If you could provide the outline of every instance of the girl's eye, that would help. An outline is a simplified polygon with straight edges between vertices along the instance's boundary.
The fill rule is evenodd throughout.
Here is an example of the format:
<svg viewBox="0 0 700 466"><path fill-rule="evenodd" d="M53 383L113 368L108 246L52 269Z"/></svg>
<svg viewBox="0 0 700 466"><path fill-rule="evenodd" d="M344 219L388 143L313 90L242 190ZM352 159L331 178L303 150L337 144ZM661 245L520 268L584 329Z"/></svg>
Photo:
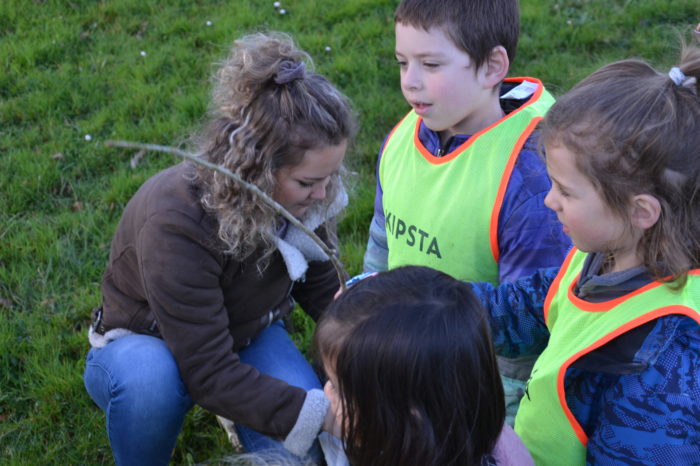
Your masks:
<svg viewBox="0 0 700 466"><path fill-rule="evenodd" d="M299 180L297 181L300 186L304 188L311 188L313 185L313 183L306 182Z"/></svg>
<svg viewBox="0 0 700 466"><path fill-rule="evenodd" d="M402 68L406 66L406 62L401 60L397 60L397 62L398 66Z"/></svg>
<svg viewBox="0 0 700 466"><path fill-rule="evenodd" d="M439 64L435 63L424 63L424 66L427 68L435 68L439 67Z"/></svg>
<svg viewBox="0 0 700 466"><path fill-rule="evenodd" d="M567 198L571 195L567 192L569 191L564 190L561 186L558 186L558 190L561 196L565 198Z"/></svg>

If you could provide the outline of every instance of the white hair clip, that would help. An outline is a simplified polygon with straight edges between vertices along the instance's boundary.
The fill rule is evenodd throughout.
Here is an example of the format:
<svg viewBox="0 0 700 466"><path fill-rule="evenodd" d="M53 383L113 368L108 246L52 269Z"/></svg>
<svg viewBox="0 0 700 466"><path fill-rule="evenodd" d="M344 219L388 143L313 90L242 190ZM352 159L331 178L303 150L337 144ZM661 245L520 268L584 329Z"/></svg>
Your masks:
<svg viewBox="0 0 700 466"><path fill-rule="evenodd" d="M673 82L678 86L681 86L685 80L686 79L686 75L677 67L672 67L669 72L668 75Z"/></svg>

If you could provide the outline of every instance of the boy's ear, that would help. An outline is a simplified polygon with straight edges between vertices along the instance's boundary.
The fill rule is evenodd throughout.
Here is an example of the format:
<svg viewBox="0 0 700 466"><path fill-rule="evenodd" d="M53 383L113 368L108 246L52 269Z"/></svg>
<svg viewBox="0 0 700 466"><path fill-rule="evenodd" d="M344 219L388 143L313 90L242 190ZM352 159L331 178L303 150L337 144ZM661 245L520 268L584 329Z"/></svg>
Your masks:
<svg viewBox="0 0 700 466"><path fill-rule="evenodd" d="M661 213L661 208L660 203L656 197L648 194L639 194L632 197L631 216L631 222L634 227L644 230L649 228L656 224L660 217Z"/></svg>
<svg viewBox="0 0 700 466"><path fill-rule="evenodd" d="M504 47L499 45L492 49L487 60L481 67L482 83L486 88L492 88L502 82L509 69L509 61L507 52Z"/></svg>

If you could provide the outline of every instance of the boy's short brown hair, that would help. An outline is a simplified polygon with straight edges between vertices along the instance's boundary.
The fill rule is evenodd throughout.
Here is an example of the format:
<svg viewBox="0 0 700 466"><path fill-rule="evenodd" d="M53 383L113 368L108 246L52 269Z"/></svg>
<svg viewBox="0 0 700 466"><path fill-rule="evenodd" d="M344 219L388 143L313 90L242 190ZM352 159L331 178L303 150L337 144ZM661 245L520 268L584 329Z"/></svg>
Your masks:
<svg viewBox="0 0 700 466"><path fill-rule="evenodd" d="M427 30L434 28L441 28L458 48L467 53L475 63L477 69L486 62L492 49L500 45L506 50L510 63L514 61L519 33L519 13L518 0L402 0L396 9L394 18L395 22Z"/></svg>

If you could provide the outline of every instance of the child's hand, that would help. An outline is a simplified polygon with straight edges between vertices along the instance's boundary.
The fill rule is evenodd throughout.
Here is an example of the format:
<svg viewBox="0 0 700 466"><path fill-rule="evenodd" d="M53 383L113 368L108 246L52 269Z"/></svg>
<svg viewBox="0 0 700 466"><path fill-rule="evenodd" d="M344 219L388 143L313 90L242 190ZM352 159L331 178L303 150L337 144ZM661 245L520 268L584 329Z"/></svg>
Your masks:
<svg viewBox="0 0 700 466"><path fill-rule="evenodd" d="M341 428L337 421L337 418L335 414L332 406L329 406L328 410L327 410L322 428L323 431L327 432L336 437L340 438L341 434Z"/></svg>
<svg viewBox="0 0 700 466"><path fill-rule="evenodd" d="M354 276L347 280L345 284L346 288L349 288L358 282L364 279L372 276L377 275L377 272L365 272ZM342 288L339 289L334 296L334 300L338 298L342 292Z"/></svg>
<svg viewBox="0 0 700 466"><path fill-rule="evenodd" d="M341 430L342 414L340 405L340 401L333 382L329 379L325 384L323 390L325 395L329 402L329 405L325 417L322 429L330 434L340 438L341 434Z"/></svg>

